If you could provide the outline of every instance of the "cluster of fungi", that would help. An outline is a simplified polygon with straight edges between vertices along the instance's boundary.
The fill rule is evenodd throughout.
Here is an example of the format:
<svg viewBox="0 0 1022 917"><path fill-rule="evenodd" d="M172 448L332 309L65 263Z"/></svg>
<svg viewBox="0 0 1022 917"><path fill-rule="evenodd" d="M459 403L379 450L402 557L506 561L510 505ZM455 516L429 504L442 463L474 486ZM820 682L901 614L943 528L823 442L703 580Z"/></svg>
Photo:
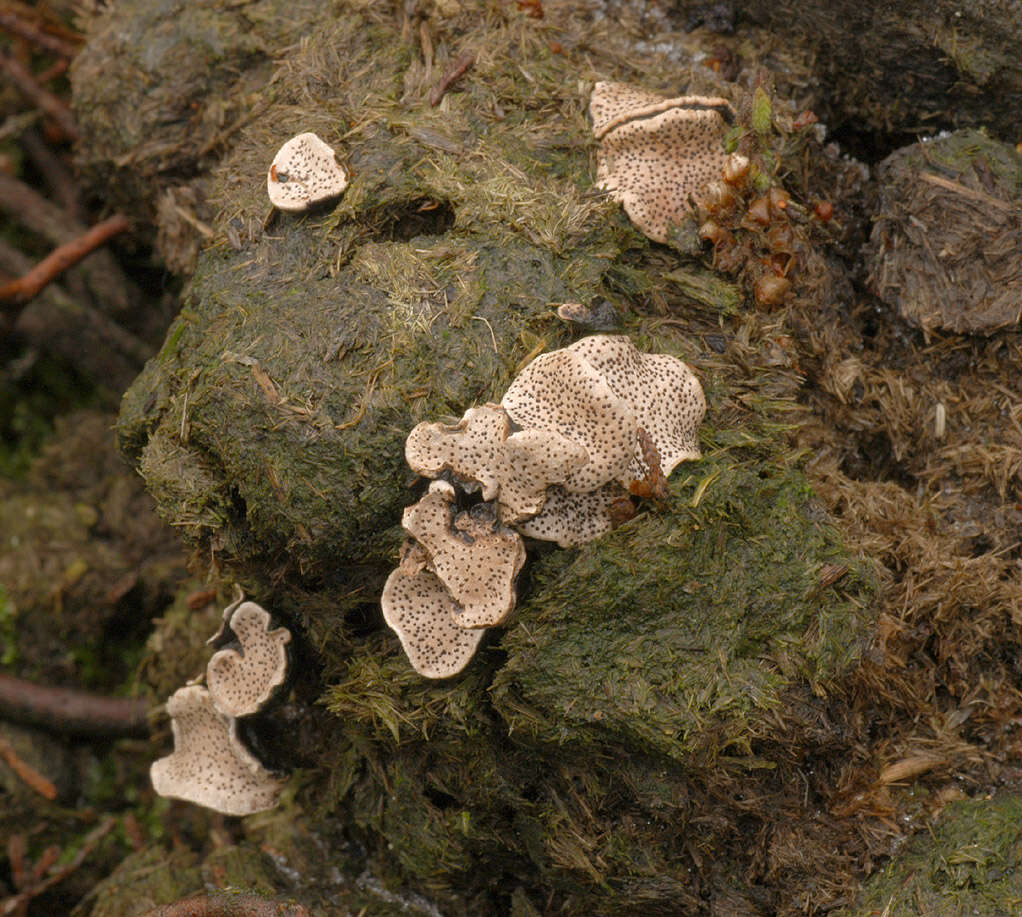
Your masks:
<svg viewBox="0 0 1022 917"><path fill-rule="evenodd" d="M713 245L713 266L726 273L740 275L761 307L780 304L791 287L790 275L803 247L802 236L790 217L794 205L789 194L777 185L757 191L757 179L763 176L746 155L726 152L726 137L736 123L736 111L727 100L715 97L685 96L668 98L622 83L598 82L592 91L589 110L597 149L597 186L622 204L632 224L651 240L665 244L690 217L698 218L700 239ZM812 215L823 223L831 218L833 210L821 204Z"/></svg>
<svg viewBox="0 0 1022 917"><path fill-rule="evenodd" d="M685 363L670 355L640 353L626 337L597 335L535 358L513 382L500 403L471 407L456 424L420 422L406 440L406 459L413 470L432 481L421 501L405 510L401 524L407 533L399 564L387 580L381 602L386 622L397 634L412 666L423 676L442 679L459 673L474 655L485 629L504 623L516 604L515 580L526 559L523 536L571 547L593 540L613 528L623 500L631 507L629 494L665 495L665 479L679 462L700 457L696 432L706 410L700 383Z"/></svg>
<svg viewBox="0 0 1022 917"><path fill-rule="evenodd" d="M229 815L246 815L276 806L284 781L268 769L247 749L238 733L238 718L251 716L266 708L285 684L291 633L285 628L270 629L270 614L255 603L238 600L224 611L223 626L210 642L224 645L211 657L206 670L206 685L190 684L176 691L166 704L174 737L174 752L151 765L151 778L155 791L162 796L184 799Z"/></svg>

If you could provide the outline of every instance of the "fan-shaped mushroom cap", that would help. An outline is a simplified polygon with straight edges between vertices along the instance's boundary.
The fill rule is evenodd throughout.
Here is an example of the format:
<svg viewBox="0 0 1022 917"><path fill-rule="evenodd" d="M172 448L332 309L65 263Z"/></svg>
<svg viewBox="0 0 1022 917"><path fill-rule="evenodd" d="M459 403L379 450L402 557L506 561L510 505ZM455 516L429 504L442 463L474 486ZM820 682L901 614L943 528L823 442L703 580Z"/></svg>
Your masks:
<svg viewBox="0 0 1022 917"><path fill-rule="evenodd" d="M628 337L605 335L585 337L566 348L582 357L599 373L614 392L633 407L638 425L646 430L660 455L662 473L667 477L680 461L700 458L697 430L706 412L705 397L698 379L684 362L668 354L640 353ZM643 478L648 470L637 446L632 469L632 478Z"/></svg>
<svg viewBox="0 0 1022 917"><path fill-rule="evenodd" d="M424 547L408 541L404 548L401 563L390 575L384 587L381 604L385 621L395 631L412 666L419 674L429 678L448 678L461 672L473 656L485 631L481 629L467 629L456 626L454 618L459 609L442 581L426 567L429 557Z"/></svg>
<svg viewBox="0 0 1022 917"><path fill-rule="evenodd" d="M451 471L458 479L479 484L484 501L499 501L504 521L511 522L540 512L548 484L563 481L576 469L585 465L589 457L582 446L551 430L527 430L512 434L509 417L500 405L487 404L469 409L457 425L422 422L413 429L406 442L406 458L412 470L429 477L435 477L445 471Z"/></svg>
<svg viewBox="0 0 1022 917"><path fill-rule="evenodd" d="M621 83L599 82L594 88L589 104L595 137L600 141L597 157L597 186L608 191L623 207L634 225L652 240L666 243L671 227L679 225L691 208L690 199L712 181L720 179L727 156L723 146L724 132L735 116L732 106L723 98L691 96L663 98Z"/></svg>
<svg viewBox="0 0 1022 917"><path fill-rule="evenodd" d="M613 482L589 493L570 493L555 485L548 490L547 499L542 512L536 516L520 523L516 526L523 535L540 540L555 541L562 547L574 547L593 540L611 530L613 526L609 512L610 506L623 492L617 483Z"/></svg>
<svg viewBox="0 0 1022 917"><path fill-rule="evenodd" d="M454 603L453 621L460 628L482 628L500 624L513 609L515 602L514 580L524 564L526 550L519 534L497 523L495 517L484 518L485 509L460 513L455 519L449 498L443 492L429 492L418 503L404 510L402 524L406 531L422 545L428 557L428 567L445 586Z"/></svg>
<svg viewBox="0 0 1022 917"><path fill-rule="evenodd" d="M502 404L513 422L522 428L555 432L584 448L590 460L559 482L567 492L589 493L611 480L628 481L627 474L635 453L637 422L633 408L615 393L592 365L569 347L541 355L528 364L515 379L502 399Z"/></svg>
<svg viewBox="0 0 1022 917"><path fill-rule="evenodd" d="M244 716L257 712L269 701L274 692L285 681L288 659L286 645L290 642L291 634L285 627L269 630L270 614L254 602L244 602L234 608L227 622L240 644L240 651L232 647L224 648L213 655L207 666L207 684L213 703L220 712L233 717Z"/></svg>
<svg viewBox="0 0 1022 917"><path fill-rule="evenodd" d="M288 211L303 211L312 205L340 195L348 184L348 172L338 163L334 150L314 133L306 132L293 137L282 146L274 158L267 175L267 191L272 204L277 208Z"/></svg>
<svg viewBox="0 0 1022 917"><path fill-rule="evenodd" d="M153 787L159 795L183 799L229 815L245 815L272 808L277 804L284 781L270 772L245 748L237 737L235 720L217 711L206 688L196 685L180 689L168 700L166 709L171 718L175 749L173 753L154 762L150 771Z"/></svg>

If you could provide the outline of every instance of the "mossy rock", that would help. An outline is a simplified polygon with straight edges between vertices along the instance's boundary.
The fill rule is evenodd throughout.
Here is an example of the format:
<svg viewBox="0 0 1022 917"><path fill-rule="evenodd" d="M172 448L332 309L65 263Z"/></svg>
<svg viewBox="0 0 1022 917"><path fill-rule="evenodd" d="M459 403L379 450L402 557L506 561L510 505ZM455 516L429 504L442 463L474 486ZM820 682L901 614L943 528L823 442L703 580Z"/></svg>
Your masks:
<svg viewBox="0 0 1022 917"><path fill-rule="evenodd" d="M842 917L862 917L882 913L887 917L913 917L920 914L939 914L948 917L1001 917L1022 912L1022 838L1019 827L1022 822L1022 796L1006 795L1000 797L953 802L942 812L936 825L912 838L885 868L870 878L855 904L839 912Z"/></svg>

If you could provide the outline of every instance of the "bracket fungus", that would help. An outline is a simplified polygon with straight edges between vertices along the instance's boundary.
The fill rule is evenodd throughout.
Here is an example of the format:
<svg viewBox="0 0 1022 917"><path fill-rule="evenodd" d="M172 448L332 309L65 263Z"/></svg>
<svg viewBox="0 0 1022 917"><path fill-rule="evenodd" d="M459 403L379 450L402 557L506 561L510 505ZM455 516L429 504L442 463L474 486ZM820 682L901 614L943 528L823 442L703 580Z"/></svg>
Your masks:
<svg viewBox="0 0 1022 917"><path fill-rule="evenodd" d="M668 98L621 83L597 82L589 101L594 137L599 143L597 154L597 185L622 204L632 223L652 241L667 242L671 228L680 224L692 208L691 198L720 177L727 158L723 143L726 130L736 120L735 110L727 100L715 97L685 96Z"/></svg>
<svg viewBox="0 0 1022 917"><path fill-rule="evenodd" d="M485 632L482 628L460 628L455 622L457 606L444 584L437 576L426 568L429 558L425 548L414 542L405 543L399 565L389 576L383 590L381 604L385 621L396 633L411 664L418 673L428 678L446 678L458 674L472 658Z"/></svg>
<svg viewBox="0 0 1022 917"><path fill-rule="evenodd" d="M480 489L484 501L499 500L504 521L510 523L537 513L542 507L546 487L553 483L562 483L574 471L588 463L589 457L584 447L553 431L530 429L512 433L510 417L501 405L487 404L467 410L461 421L454 425L424 422L414 427L406 442L406 459L410 467L419 474L434 478L443 472L451 472L466 490Z"/></svg>
<svg viewBox="0 0 1022 917"><path fill-rule="evenodd" d="M230 615L225 617L225 622L237 639L238 647L228 646L214 653L207 666L207 685L214 704L220 712L233 717L238 717L253 714L266 705L284 682L287 674L288 658L287 646L291 638L290 631L282 627L270 630L270 613L253 602L244 602L229 609Z"/></svg>
<svg viewBox="0 0 1022 917"><path fill-rule="evenodd" d="M686 364L673 356L640 353L626 336L585 337L569 347L536 357L515 379L500 402L469 409L458 424L422 423L413 428L406 444L406 458L414 471L434 479L422 500L405 510L402 523L408 535L398 568L388 577L381 602L386 623L396 632L414 669L429 678L457 675L472 658L484 629L503 623L515 607L515 579L525 563L524 536L575 547L600 536L621 522L620 503L634 513L627 494L634 485L646 485L634 493L666 494L665 476L682 460L699 458L697 431L707 408L700 383ZM455 512L459 491L483 497L471 510Z"/></svg>
<svg viewBox="0 0 1022 917"><path fill-rule="evenodd" d="M207 689L197 684L179 689L167 702L166 709L171 718L175 749L173 753L154 762L150 770L153 787L159 795L183 799L231 815L245 815L273 808L277 803L285 781L265 768L243 745L238 737L236 720L217 710Z"/></svg>
<svg viewBox="0 0 1022 917"><path fill-rule="evenodd" d="M299 212L306 210L311 206L338 196L344 191L348 183L348 172L338 161L334 150L313 132L306 132L297 135L284 143L275 156L267 173L267 190L271 203L280 210Z"/></svg>
<svg viewBox="0 0 1022 917"><path fill-rule="evenodd" d="M497 523L495 512L486 517L488 503L480 504L472 510L454 515L452 504L454 494L432 489L419 502L404 511L402 526L425 550L429 558L428 567L445 586L456 606L452 613L457 627L478 628L498 625L509 615L515 604L514 580L524 564L525 551L521 535Z"/></svg>

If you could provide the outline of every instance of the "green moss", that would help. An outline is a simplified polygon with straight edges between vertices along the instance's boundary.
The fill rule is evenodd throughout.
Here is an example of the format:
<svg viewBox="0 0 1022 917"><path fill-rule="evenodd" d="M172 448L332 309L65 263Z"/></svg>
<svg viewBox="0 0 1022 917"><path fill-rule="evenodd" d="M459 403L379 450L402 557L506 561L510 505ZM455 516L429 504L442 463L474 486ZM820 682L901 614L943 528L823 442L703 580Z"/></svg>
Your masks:
<svg viewBox="0 0 1022 917"><path fill-rule="evenodd" d="M787 687L806 680L818 693L856 661L874 583L867 567L846 553L834 529L813 516L810 490L801 472L784 466L743 461L721 450L694 465L684 465L672 475L671 496L663 507L653 507L606 537L575 551L555 551L532 563L532 590L520 605L519 624L508 633L503 646L510 656L490 689L495 706L513 728L546 742L600 745L609 741L653 750L681 761L709 762L726 751L748 753L758 718L777 705ZM846 565L849 570L833 588L820 584L825 564Z"/></svg>
<svg viewBox="0 0 1022 917"><path fill-rule="evenodd" d="M1022 840L1018 831L1022 818L1022 797L1009 795L990 799L978 799L952 803L944 811L935 827L912 838L889 865L870 879L855 905L839 912L844 917L861 917L881 913L888 917L913 917L920 914L939 914L948 917L989 917L1019 913L1022 908Z"/></svg>

